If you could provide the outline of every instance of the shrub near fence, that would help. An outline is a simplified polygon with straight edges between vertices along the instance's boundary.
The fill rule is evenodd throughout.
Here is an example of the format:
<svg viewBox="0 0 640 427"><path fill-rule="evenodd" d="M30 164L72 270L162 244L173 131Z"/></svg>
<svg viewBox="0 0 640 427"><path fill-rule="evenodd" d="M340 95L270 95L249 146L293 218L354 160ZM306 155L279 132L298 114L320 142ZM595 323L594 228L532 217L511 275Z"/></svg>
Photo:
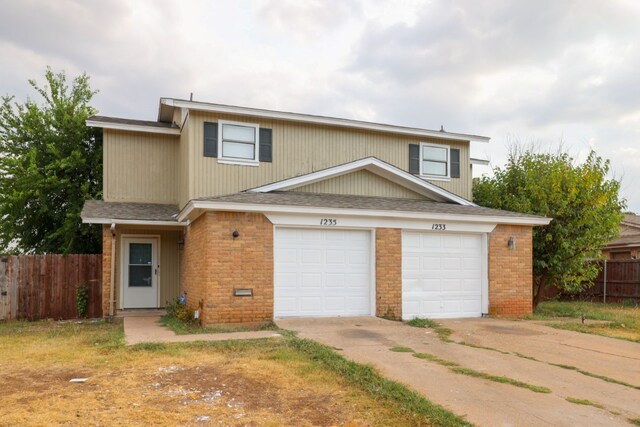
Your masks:
<svg viewBox="0 0 640 427"><path fill-rule="evenodd" d="M606 263L606 302L616 303L631 302L636 304L640 304L640 259L632 259L630 260L608 260ZM590 300L596 302L604 302L605 298L605 274L604 261L597 261L600 270L599 274L592 284L579 294L564 294L559 292L557 288L553 287L549 287L545 292L544 299L554 299L559 298L563 300Z"/></svg>
<svg viewBox="0 0 640 427"><path fill-rule="evenodd" d="M71 319L78 318L76 292L77 286L87 286L88 293L86 317L102 317L101 296L101 284L102 258L100 254L92 255L75 254L65 255L49 255L0 256L0 320L15 319L19 320L58 319Z"/></svg>

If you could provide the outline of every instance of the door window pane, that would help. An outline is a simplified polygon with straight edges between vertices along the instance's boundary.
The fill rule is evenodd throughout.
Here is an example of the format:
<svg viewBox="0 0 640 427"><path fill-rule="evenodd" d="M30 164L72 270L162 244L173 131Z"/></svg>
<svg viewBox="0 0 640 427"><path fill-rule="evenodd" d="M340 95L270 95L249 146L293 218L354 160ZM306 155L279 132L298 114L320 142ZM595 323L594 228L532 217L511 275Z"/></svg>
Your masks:
<svg viewBox="0 0 640 427"><path fill-rule="evenodd" d="M138 265L152 265L152 244L148 243L130 243L129 250L129 264Z"/></svg>
<svg viewBox="0 0 640 427"><path fill-rule="evenodd" d="M152 287L152 266L140 265L129 265L129 287Z"/></svg>

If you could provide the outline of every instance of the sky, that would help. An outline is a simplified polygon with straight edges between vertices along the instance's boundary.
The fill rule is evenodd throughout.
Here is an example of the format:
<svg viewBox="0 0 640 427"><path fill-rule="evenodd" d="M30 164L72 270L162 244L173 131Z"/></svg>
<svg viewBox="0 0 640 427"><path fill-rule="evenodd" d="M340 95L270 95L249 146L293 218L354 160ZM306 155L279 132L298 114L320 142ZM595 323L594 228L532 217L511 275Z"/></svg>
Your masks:
<svg viewBox="0 0 640 427"><path fill-rule="evenodd" d="M261 0L249 1L85 0L0 0L0 95L14 95L18 101L37 98L27 79L43 82L47 65L72 77L85 72L91 76L91 86L99 91L92 102L102 115L149 120L157 119L159 97L189 98L200 101L340 117L384 123L489 136L491 143L472 143L472 156L489 160L492 166L503 166L513 144L535 144L541 151L563 149L580 161L592 150L611 161L611 177L619 180L630 211L640 212L640 19L640 2L636 0L403 0L386 1L368 0ZM490 173L490 167L475 167L476 174Z"/></svg>

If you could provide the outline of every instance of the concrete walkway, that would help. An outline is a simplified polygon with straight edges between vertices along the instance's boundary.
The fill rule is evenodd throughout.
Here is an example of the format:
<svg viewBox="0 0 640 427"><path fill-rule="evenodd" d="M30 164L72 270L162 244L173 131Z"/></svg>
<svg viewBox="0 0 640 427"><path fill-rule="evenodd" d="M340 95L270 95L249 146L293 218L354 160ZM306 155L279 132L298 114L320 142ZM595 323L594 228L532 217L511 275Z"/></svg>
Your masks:
<svg viewBox="0 0 640 427"><path fill-rule="evenodd" d="M430 400L466 417L472 423L483 426L602 426L629 425L627 418L640 418L640 390L590 377L575 371L520 357L513 353L505 354L496 351L441 341L432 330L411 327L404 324L371 317L360 318L290 319L276 321L280 327L298 331L300 337L312 339L334 348L346 357L358 362L372 364L385 376L405 384L424 395ZM477 345L495 346L506 351L520 350L523 354L536 356L543 360L545 355L554 361L568 361L582 369L599 373L598 366L609 365L606 372L623 381L635 380L640 346L635 348L617 340L591 336L568 331L559 331L538 325L532 326L539 335L534 339L529 322L509 322L493 319L476 319L459 323L445 322L452 329L459 327L465 332L453 336L458 340L473 341ZM455 373L448 368L427 360L418 359L410 353L391 352L390 347L409 347L418 352L431 354L474 370L497 376L505 376L531 384L551 388L551 393L536 393L531 390ZM602 408L571 403L566 398L584 399L599 404ZM577 348L590 349L590 360L582 356L574 359ZM616 359L618 366L614 371L612 358ZM548 333L554 339L542 339ZM492 338L485 341L481 335ZM494 332L489 335L487 327Z"/></svg>
<svg viewBox="0 0 640 427"><path fill-rule="evenodd" d="M281 335L274 331L260 331L238 332L207 334L198 334L178 335L167 328L159 324L160 316L147 316L145 317L124 317L124 323L125 341L127 345L133 345L141 343L156 343L206 341L214 341L237 340L267 338L281 337Z"/></svg>

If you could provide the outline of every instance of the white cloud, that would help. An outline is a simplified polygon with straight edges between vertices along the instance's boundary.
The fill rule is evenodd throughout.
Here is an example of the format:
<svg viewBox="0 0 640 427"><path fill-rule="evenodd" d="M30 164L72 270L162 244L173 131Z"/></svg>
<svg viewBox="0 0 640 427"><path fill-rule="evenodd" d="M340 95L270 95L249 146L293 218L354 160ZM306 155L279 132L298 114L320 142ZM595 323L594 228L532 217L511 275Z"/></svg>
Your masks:
<svg viewBox="0 0 640 427"><path fill-rule="evenodd" d="M46 65L73 75L86 71L100 92L95 101L103 114L148 119L155 118L159 96L188 97L190 92L199 100L345 117L415 126L493 136L491 144L472 147L473 156L490 158L495 165L505 161L507 144L513 140L536 141L545 148L561 142L580 157L592 147L611 160L616 176L623 176L623 190L633 210L640 211L640 194L634 190L640 177L636 149L640 134L640 83L636 77L640 64L640 3L633 1L570 0L554 2L495 0L479 2L460 0L405 0L394 2L374 0L323 1L261 0L238 2L195 0L182 4L166 0L20 1L0 0L0 93L24 97L29 91L27 78L41 79Z"/></svg>

